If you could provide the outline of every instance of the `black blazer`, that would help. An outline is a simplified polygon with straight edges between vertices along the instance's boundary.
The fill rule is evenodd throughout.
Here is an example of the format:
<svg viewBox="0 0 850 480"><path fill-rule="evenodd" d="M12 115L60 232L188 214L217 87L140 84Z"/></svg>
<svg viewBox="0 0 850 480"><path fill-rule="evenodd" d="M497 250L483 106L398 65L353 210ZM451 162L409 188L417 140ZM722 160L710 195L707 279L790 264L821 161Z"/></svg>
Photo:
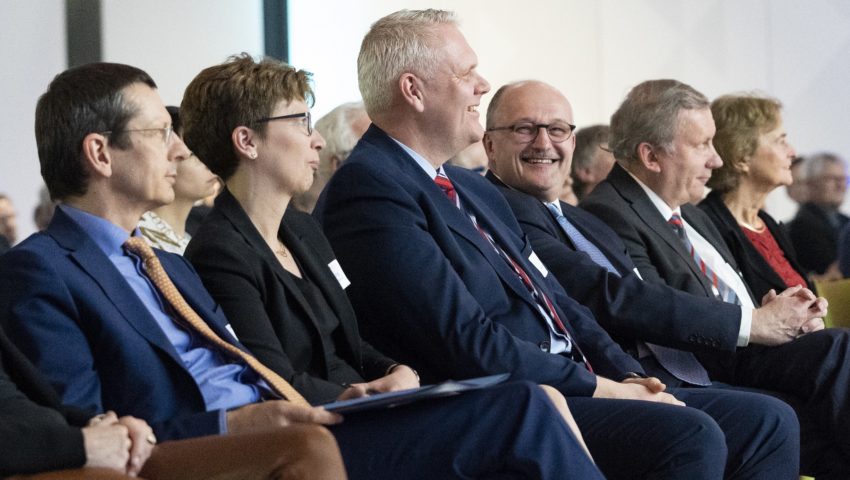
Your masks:
<svg viewBox="0 0 850 480"><path fill-rule="evenodd" d="M628 351L635 351L638 340L690 351L713 349L735 351L742 309L738 306L686 293L664 285L642 281L634 272L635 267L618 235L597 218L582 209L560 202L563 213L580 232L601 250L622 276L613 275L598 265L587 254L578 251L543 203L531 196L507 186L489 171L486 177L497 186L506 199L541 260L556 277L571 297L591 309L597 320Z"/></svg>
<svg viewBox="0 0 850 480"><path fill-rule="evenodd" d="M757 299L761 299L771 288L780 293L787 288L782 279L752 244L743 232L724 203L719 192L714 191L710 193L706 199L699 204L699 208L703 210L714 223L741 269L745 282ZM762 219L792 267L806 279L805 272L797 261L793 247L784 230L769 214L760 209L758 215ZM813 289L813 285L807 281L808 288Z"/></svg>
<svg viewBox="0 0 850 480"><path fill-rule="evenodd" d="M798 256L799 263L806 272L815 272L821 275L837 258L837 248L838 237L841 227L835 229L829 221L826 212L815 204L805 202L800 208L796 215L788 225L789 238ZM839 219L842 226L848 224L848 217L839 213Z"/></svg>
<svg viewBox="0 0 850 480"><path fill-rule="evenodd" d="M81 467L86 461L83 438L80 428L86 424L91 415L80 411L62 406L56 393L43 377L0 329L0 453L0 476L40 472L49 470Z"/></svg>
<svg viewBox="0 0 850 480"><path fill-rule="evenodd" d="M259 360L285 378L314 405L333 401L345 388L325 380L328 376L325 352L314 315L304 296L282 267L236 199L225 189L216 200L215 205L188 246L185 255L196 268L206 287L223 309L241 342L253 352ZM308 215L289 207L284 217L278 234L299 262L301 267L321 291L341 322L341 335L333 339L337 355L343 359L367 380L381 377L394 362L361 339L355 315L346 295L328 265L336 260L334 254L316 222Z"/></svg>

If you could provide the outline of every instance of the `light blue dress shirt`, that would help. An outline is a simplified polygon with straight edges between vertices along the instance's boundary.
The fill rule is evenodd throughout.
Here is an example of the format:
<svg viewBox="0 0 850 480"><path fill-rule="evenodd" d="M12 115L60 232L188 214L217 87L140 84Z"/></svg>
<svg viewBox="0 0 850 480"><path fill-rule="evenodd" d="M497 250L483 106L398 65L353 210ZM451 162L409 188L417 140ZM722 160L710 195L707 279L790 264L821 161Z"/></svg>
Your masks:
<svg viewBox="0 0 850 480"><path fill-rule="evenodd" d="M126 252L122 246L128 237L126 231L107 220L67 205L59 205L60 209L71 217L90 237L109 259L136 294L176 350L186 369L195 380L202 394L208 411L220 410L220 431L226 432L226 410L259 401L267 391L258 375L243 363L224 356L198 334L185 328L173 319L160 294L144 273L141 259L134 254ZM140 236L137 229L133 235Z"/></svg>

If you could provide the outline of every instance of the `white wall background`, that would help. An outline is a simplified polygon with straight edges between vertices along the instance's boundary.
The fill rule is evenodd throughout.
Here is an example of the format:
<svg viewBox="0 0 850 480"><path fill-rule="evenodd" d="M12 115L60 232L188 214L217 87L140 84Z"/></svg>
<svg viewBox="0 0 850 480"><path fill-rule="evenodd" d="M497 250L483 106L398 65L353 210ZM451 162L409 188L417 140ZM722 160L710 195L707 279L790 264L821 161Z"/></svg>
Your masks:
<svg viewBox="0 0 850 480"><path fill-rule="evenodd" d="M314 73L317 102L313 110L317 118L341 102L359 99L356 81L356 55L363 35L378 17L400 8L445 8L457 11L466 37L479 56L481 72L495 88L507 82L525 78L540 78L560 88L572 101L578 125L606 122L630 87L648 78L672 77L687 82L711 97L742 90L760 90L783 100L789 137L801 154L830 149L850 158L850 121L850 3L845 0L605 0L428 0L374 0L355 2L340 0L290 0L290 62ZM201 68L223 61L228 55L244 51L255 54L263 52L262 0L103 0L103 59L132 64L147 70L156 80L166 103L178 103L186 85ZM60 0L0 0L0 87L5 94L0 124L0 192L9 192L18 207L22 235L32 232L31 216L40 182L32 128L35 101L52 77L65 67L64 1ZM794 215L794 207L780 190L769 197L768 209L782 220Z"/></svg>

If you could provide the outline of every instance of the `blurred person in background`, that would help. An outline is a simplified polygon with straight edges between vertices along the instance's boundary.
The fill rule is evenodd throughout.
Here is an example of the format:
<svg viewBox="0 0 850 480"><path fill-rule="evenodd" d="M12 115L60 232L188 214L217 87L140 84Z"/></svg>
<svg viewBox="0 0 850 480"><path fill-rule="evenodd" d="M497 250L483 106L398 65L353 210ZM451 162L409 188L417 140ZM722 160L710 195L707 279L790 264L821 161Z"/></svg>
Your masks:
<svg viewBox="0 0 850 480"><path fill-rule="evenodd" d="M475 172L481 175L485 175L488 169L488 158L482 142L479 141L472 144L458 153L448 161L449 164L464 168Z"/></svg>
<svg viewBox="0 0 850 480"><path fill-rule="evenodd" d="M579 201L589 194L597 184L604 180L613 167L615 160L608 148L608 138L610 130L607 125L594 125L580 129L576 133L576 143L571 170L572 188Z"/></svg>
<svg viewBox="0 0 850 480"><path fill-rule="evenodd" d="M789 235L793 246L797 253L799 263L806 273L812 273L816 278L826 280L842 278L837 262L839 233L850 219L838 210L844 199L847 187L847 174L845 161L835 153L823 152L805 158L804 169L807 187L807 201L802 204L795 217L788 225Z"/></svg>
<svg viewBox="0 0 850 480"><path fill-rule="evenodd" d="M319 151L320 163L313 182L309 190L293 198L292 202L295 207L304 212L308 213L312 212L324 187L333 174L346 159L371 122L366 112L362 102L351 102L339 105L315 123L315 128L325 140L325 147Z"/></svg>
<svg viewBox="0 0 850 480"><path fill-rule="evenodd" d="M173 159L176 165L176 176L174 186L174 200L170 203L144 213L138 225L140 231L151 246L174 253L183 254L192 236L186 230L187 219L194 205L205 198L212 196L218 190L219 180L191 151L188 157L181 157ZM178 135L182 134L179 110L177 106L166 107L172 120L172 126Z"/></svg>
<svg viewBox="0 0 850 480"><path fill-rule="evenodd" d="M808 198L807 188L807 183L804 174L804 157L798 156L792 160L791 167L792 184L786 186L786 192L789 198L798 204L798 206L806 202Z"/></svg>
<svg viewBox="0 0 850 480"><path fill-rule="evenodd" d="M14 245L17 239L17 231L16 212L13 204L11 198L4 194L0 193L0 253L4 252L13 245Z"/></svg>

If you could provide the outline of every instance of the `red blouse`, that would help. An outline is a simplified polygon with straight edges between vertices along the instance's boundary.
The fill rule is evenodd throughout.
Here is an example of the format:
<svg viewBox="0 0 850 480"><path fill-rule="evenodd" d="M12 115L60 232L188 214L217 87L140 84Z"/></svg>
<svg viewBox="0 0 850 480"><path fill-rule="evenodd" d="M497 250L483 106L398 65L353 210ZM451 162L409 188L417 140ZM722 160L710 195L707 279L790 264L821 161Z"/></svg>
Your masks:
<svg viewBox="0 0 850 480"><path fill-rule="evenodd" d="M806 283L804 279L791 265L788 261L783 250L779 246L769 229L765 228L760 232L756 232L745 227L740 227L746 236L756 249L781 278L788 288L797 285L805 287Z"/></svg>

